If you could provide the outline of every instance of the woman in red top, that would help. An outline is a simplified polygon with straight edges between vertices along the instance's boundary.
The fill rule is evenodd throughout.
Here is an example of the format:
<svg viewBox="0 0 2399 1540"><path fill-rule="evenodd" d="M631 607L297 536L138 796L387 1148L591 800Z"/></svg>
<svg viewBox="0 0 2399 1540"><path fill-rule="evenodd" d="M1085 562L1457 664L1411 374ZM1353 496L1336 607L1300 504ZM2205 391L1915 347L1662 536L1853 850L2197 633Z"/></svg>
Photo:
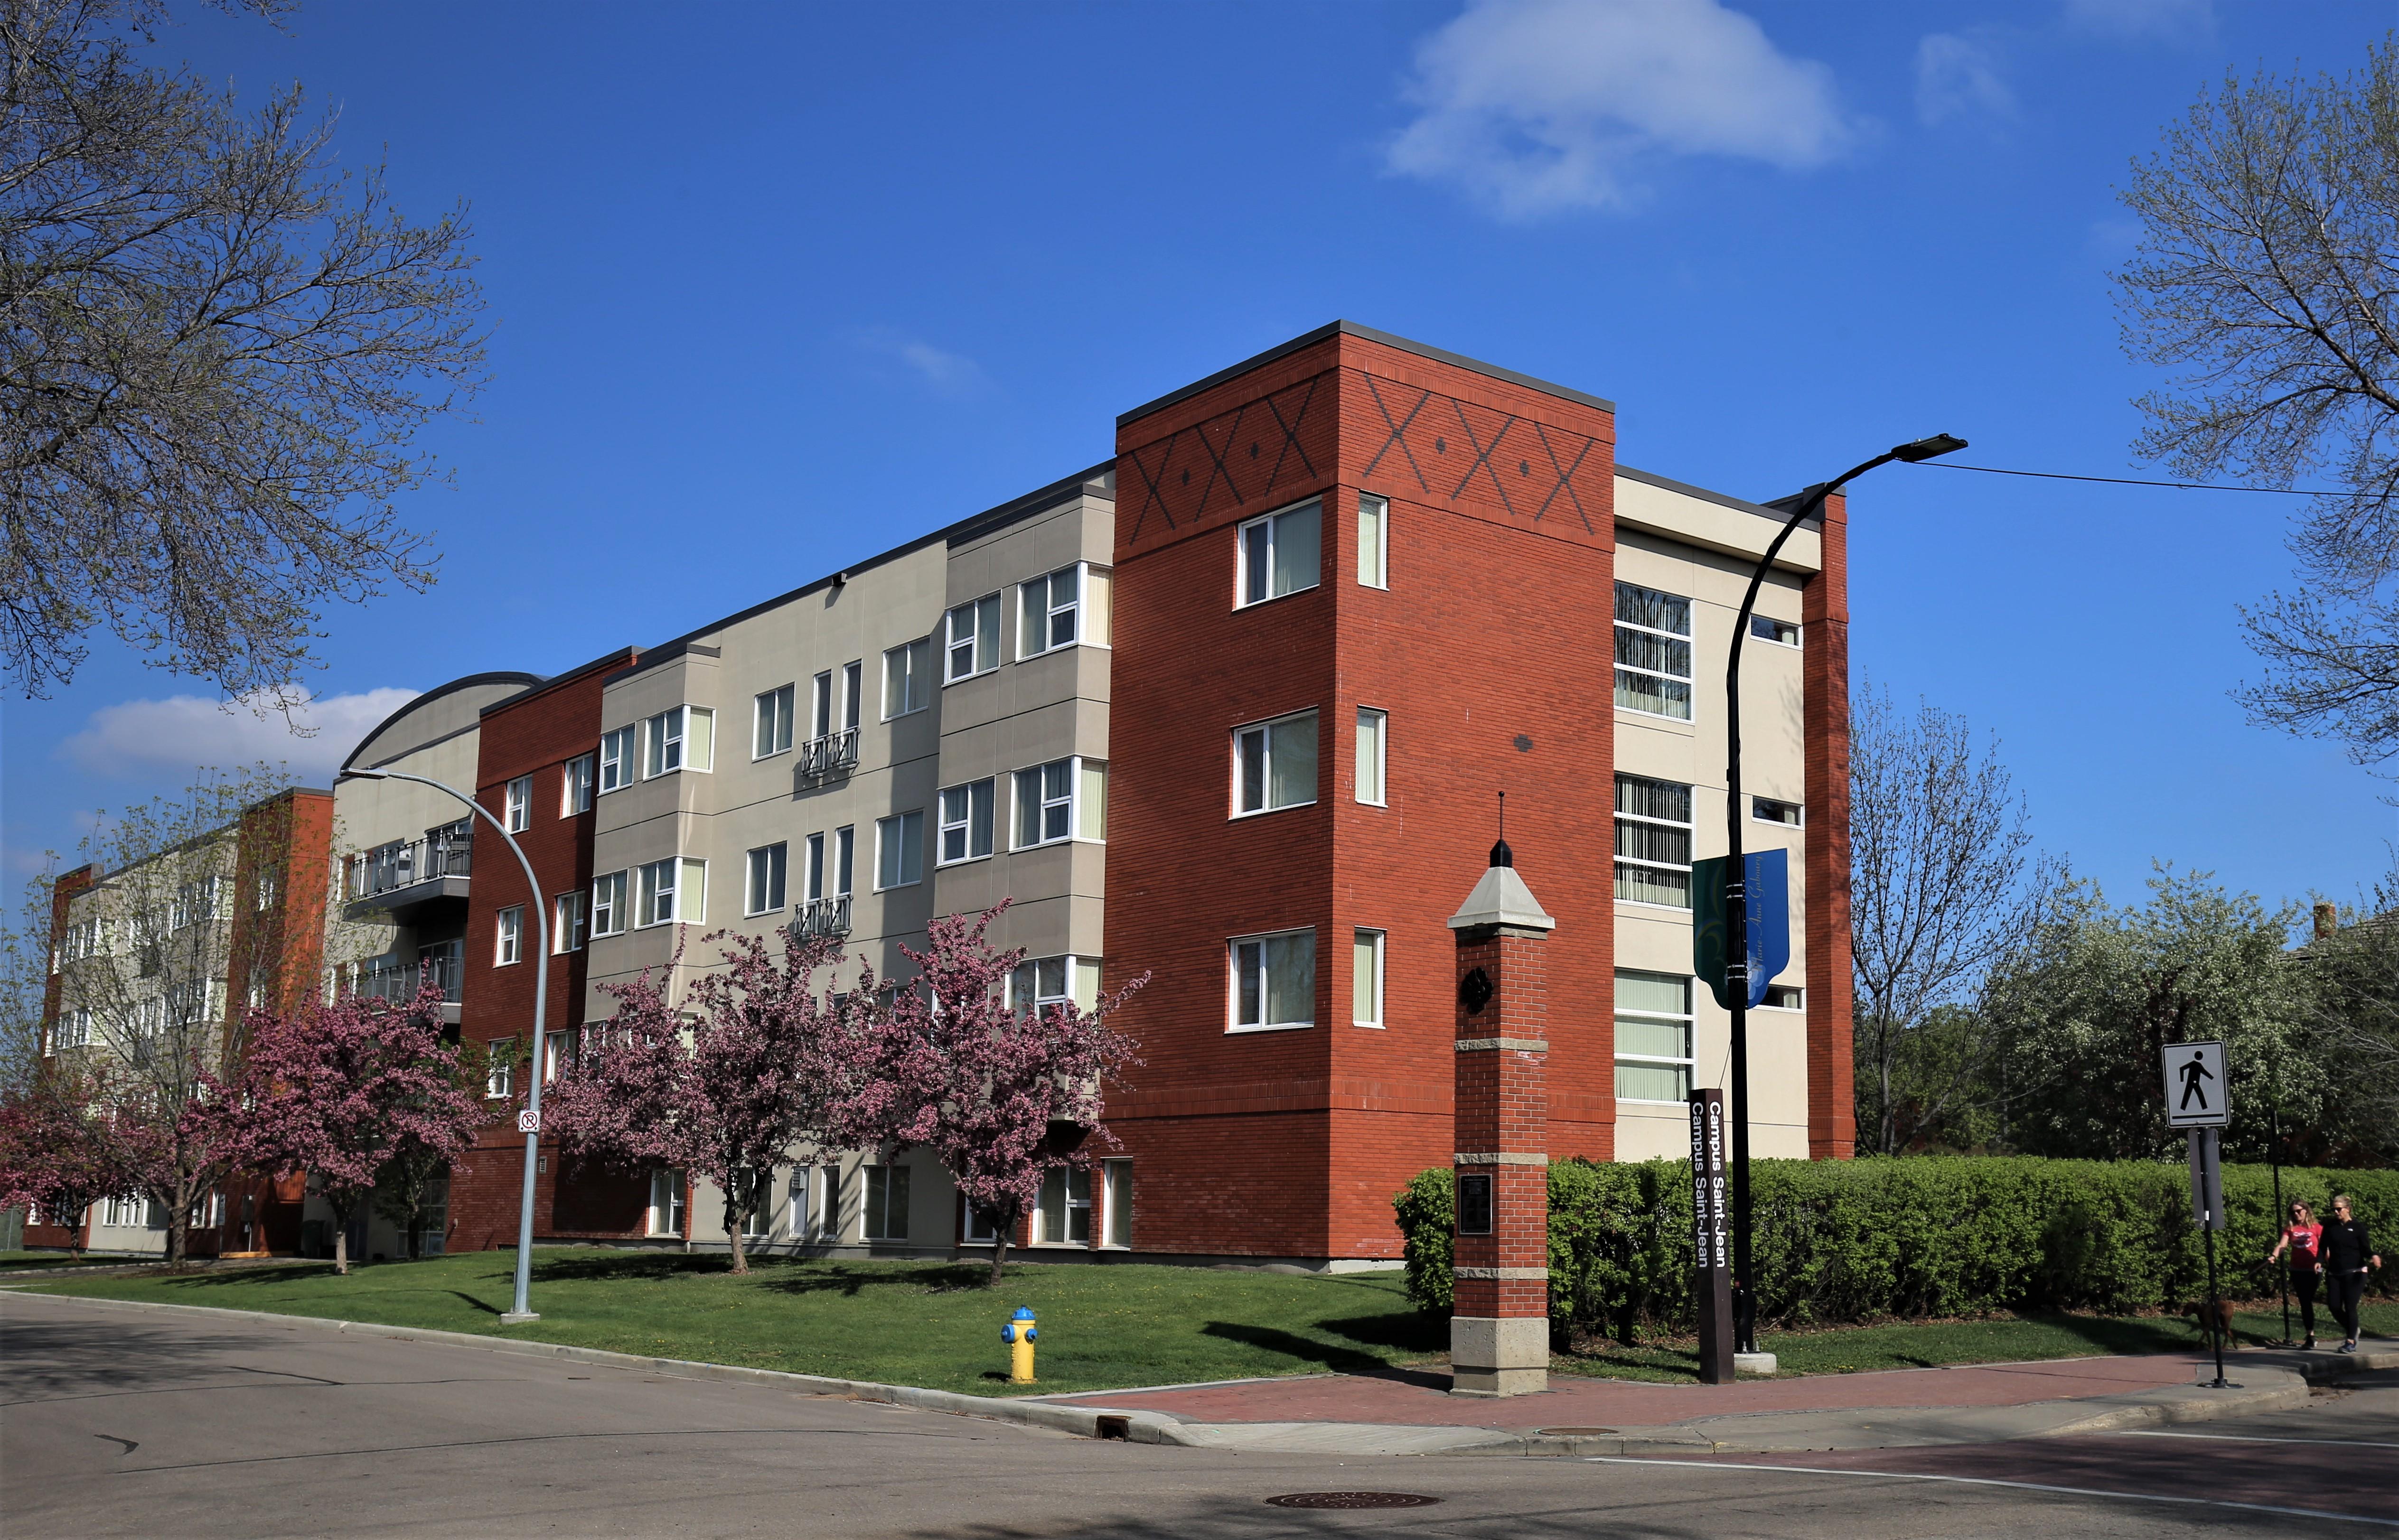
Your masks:
<svg viewBox="0 0 2399 1540"><path fill-rule="evenodd" d="M2306 1337L2303 1347L2315 1348L2314 1308L2319 1274L2318 1265L2322 1229L2305 1201L2295 1201L2291 1206L2290 1220L2267 1260L2270 1263L2281 1258L2287 1248L2291 1287L2299 1301Z"/></svg>

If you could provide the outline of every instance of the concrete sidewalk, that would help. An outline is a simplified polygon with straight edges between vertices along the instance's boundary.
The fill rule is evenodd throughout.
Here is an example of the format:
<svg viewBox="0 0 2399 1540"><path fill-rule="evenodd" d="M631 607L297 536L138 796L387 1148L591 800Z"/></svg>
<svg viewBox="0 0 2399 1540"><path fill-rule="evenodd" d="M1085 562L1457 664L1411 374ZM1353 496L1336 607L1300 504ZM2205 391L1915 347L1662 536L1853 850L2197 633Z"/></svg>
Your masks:
<svg viewBox="0 0 2399 1540"><path fill-rule="evenodd" d="M1547 1393L1506 1399L1454 1399L1439 1374L1325 1375L1055 1398L1052 1403L1172 1418L1163 1440L1198 1446L1301 1450L1319 1452L1566 1455L1795 1452L1978 1442L2194 1422L2305 1405L2312 1384L2363 1370L2399 1367L2399 1352L2384 1348L2352 1355L2247 1350L2227 1361L2235 1388L2206 1389L2214 1366L2206 1354L2097 1358L1806 1377L1712 1386L1552 1376Z"/></svg>

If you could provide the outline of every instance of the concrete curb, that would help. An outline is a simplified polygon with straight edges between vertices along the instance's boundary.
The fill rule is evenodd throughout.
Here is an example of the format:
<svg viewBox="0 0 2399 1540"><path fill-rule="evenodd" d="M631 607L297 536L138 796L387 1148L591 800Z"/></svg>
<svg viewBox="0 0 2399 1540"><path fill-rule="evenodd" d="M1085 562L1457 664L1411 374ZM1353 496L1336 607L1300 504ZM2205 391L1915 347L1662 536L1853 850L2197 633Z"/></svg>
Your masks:
<svg viewBox="0 0 2399 1540"><path fill-rule="evenodd" d="M545 1342L304 1316L93 1297L37 1294L10 1290L17 1297L140 1311L167 1312L288 1327L310 1327L346 1334L482 1349L505 1355L549 1358L629 1369L668 1371L682 1377L759 1385L800 1394L837 1397L1036 1426L1083 1437L1152 1443L1180 1442L1165 1436L1180 1421L1166 1413L1064 1406L712 1363L642 1356Z"/></svg>

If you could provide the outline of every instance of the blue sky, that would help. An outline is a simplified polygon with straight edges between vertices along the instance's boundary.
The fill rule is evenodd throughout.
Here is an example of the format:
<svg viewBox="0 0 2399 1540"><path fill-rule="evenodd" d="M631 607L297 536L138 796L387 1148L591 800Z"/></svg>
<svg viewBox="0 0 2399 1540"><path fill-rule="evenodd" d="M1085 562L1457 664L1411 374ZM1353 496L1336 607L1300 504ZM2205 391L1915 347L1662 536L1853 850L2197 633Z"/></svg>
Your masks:
<svg viewBox="0 0 2399 1540"><path fill-rule="evenodd" d="M328 759L409 692L480 669L553 669L671 635L1107 456L1116 412L1338 316L1616 399L1623 463L1754 498L1782 494L1901 439L1946 429L1972 439L1972 463L2134 476L2132 397L2154 382L2120 351L2108 273L2134 237L2112 188L2227 67L2348 71L2399 18L2399 0L2021 0L2021 4L1807 3L859 6L313 5L278 32L186 5L158 48L255 95L294 77L343 113L338 141L354 165L386 154L399 202L420 215L468 200L493 321L492 382L474 415L433 436L455 485L412 495L406 512L446 553L438 588L327 615L319 739L171 697L207 693L105 645L53 700L6 703L0 844L15 877L74 843L90 812L183 784L194 763L288 757L321 784ZM2354 895L2390 866L2390 789L2324 745L2250 728L2226 693L2251 670L2236 611L2287 574L2285 498L2040 482L1893 466L1860 485L1852 504L1854 665L1904 699L1922 696L1998 735L2043 843L2126 898L2161 858L2278 898Z"/></svg>

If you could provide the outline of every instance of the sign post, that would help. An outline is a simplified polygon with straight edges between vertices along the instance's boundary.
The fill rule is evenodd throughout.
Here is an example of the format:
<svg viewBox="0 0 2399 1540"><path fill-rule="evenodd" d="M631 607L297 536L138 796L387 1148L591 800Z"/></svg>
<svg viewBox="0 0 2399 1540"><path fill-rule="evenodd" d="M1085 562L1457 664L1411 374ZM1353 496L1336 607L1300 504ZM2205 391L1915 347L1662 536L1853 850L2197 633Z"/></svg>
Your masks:
<svg viewBox="0 0 2399 1540"><path fill-rule="evenodd" d="M1743 855L1737 868L1729 856L1695 861L1692 875L1694 969L1730 1018L1730 1093L1732 1271L1736 1347L1755 1371L1771 1372L1771 1357L1758 1353L1755 1338L1755 1283L1751 1244L1750 1135L1754 1121L1748 1078L1747 1014L1765 1001L1770 982L1789 966L1788 851L1780 848ZM1735 938L1734 913L1742 915L1741 937Z"/></svg>
<svg viewBox="0 0 2399 1540"><path fill-rule="evenodd" d="M2219 1130L2230 1123L2230 1105L2224 1068L2224 1046L2220 1040L2168 1045L2161 1050L2169 1127L2187 1130L2193 1218L2203 1233L2208 1279L2208 1301L2204 1329L2213 1345L2216 1371L2211 1388L2238 1388L2224 1376L2224 1320L2216 1264L2216 1233L2227 1227L2220 1168Z"/></svg>
<svg viewBox="0 0 2399 1540"><path fill-rule="evenodd" d="M1689 1104L1694 1222L1694 1277L1697 1295L1701 1382L1723 1385L1734 1381L1736 1371L1728 1241L1725 1106L1721 1088L1701 1088L1690 1092Z"/></svg>

